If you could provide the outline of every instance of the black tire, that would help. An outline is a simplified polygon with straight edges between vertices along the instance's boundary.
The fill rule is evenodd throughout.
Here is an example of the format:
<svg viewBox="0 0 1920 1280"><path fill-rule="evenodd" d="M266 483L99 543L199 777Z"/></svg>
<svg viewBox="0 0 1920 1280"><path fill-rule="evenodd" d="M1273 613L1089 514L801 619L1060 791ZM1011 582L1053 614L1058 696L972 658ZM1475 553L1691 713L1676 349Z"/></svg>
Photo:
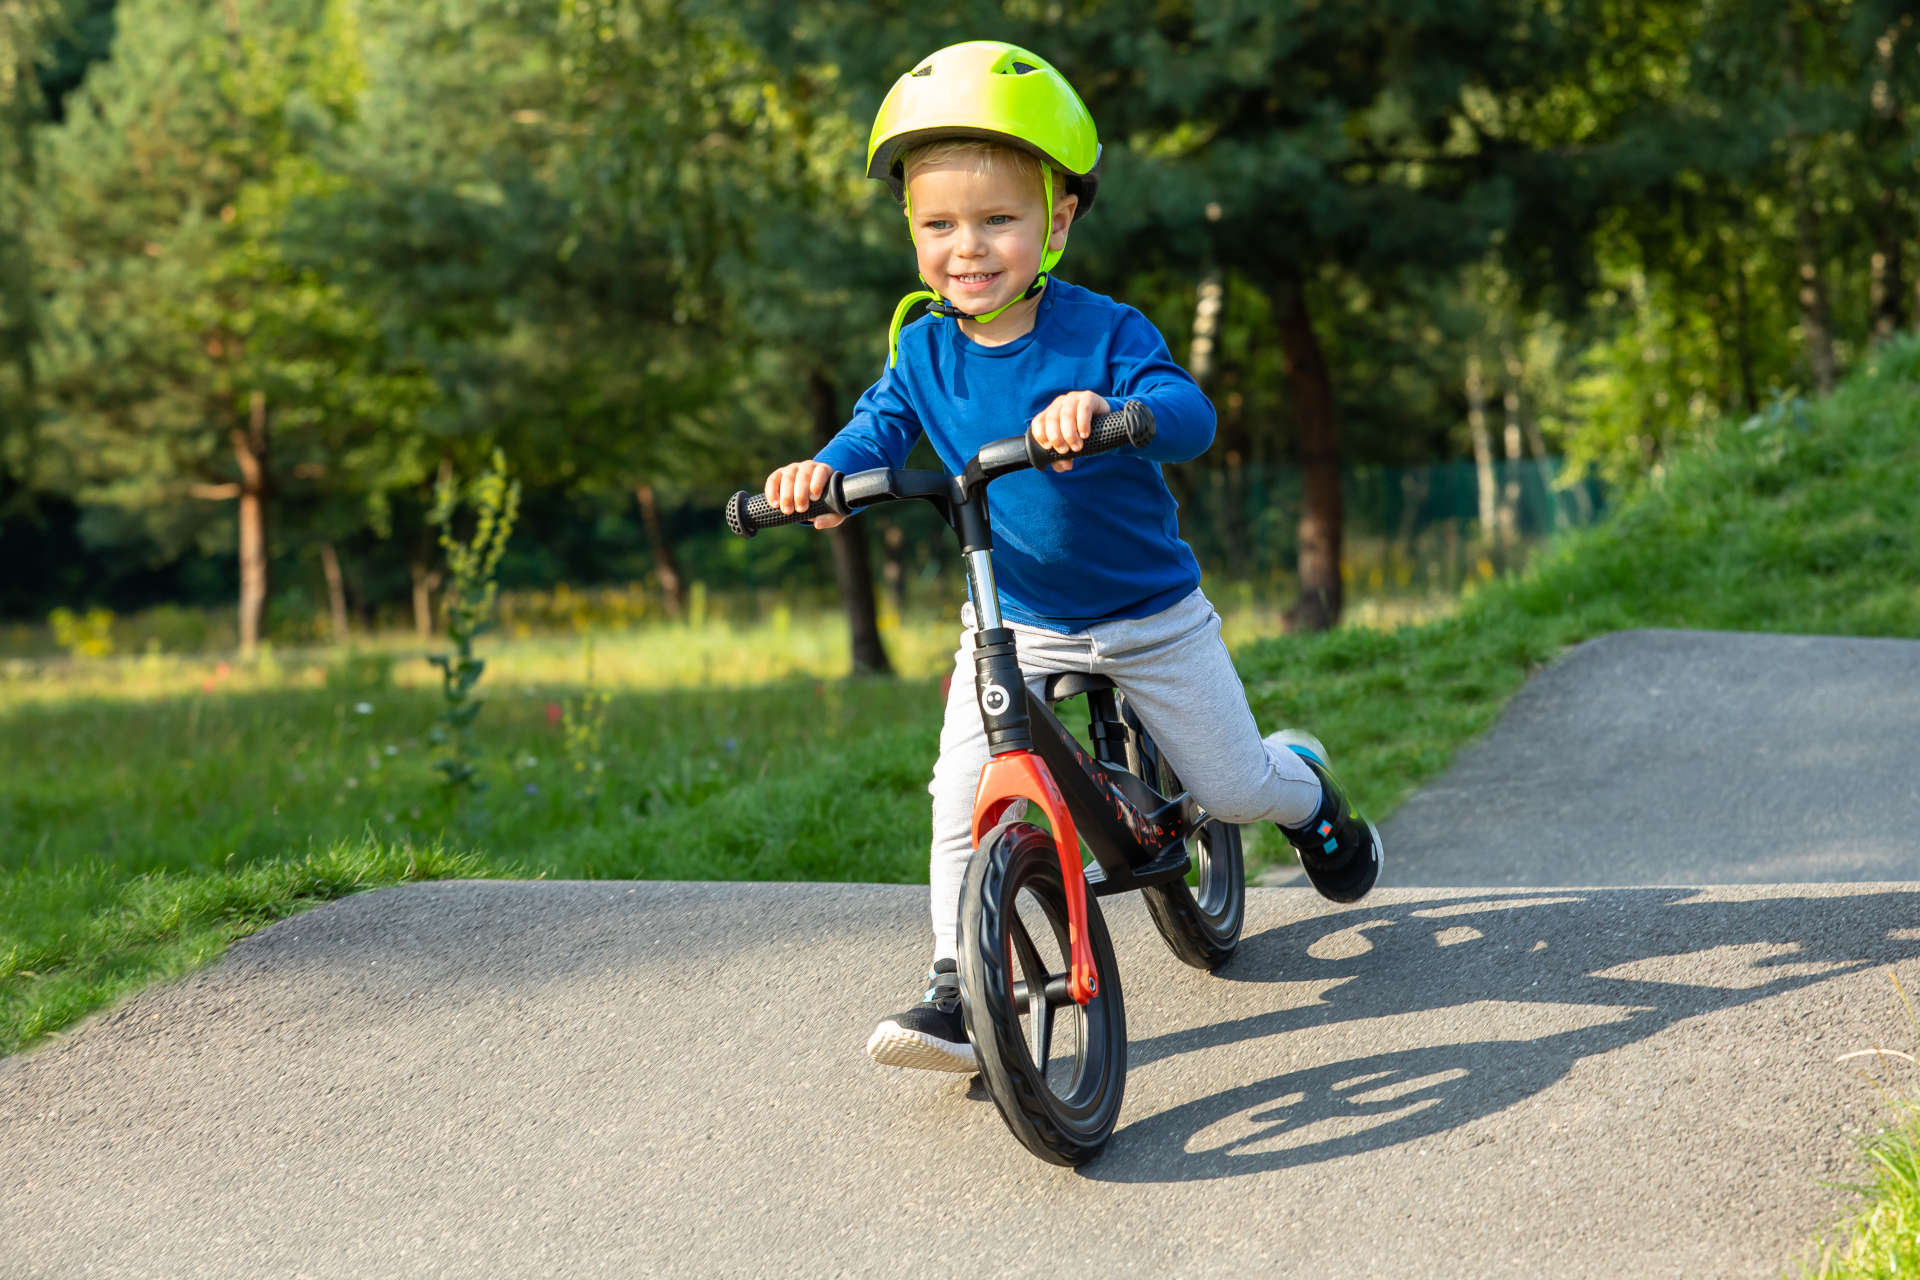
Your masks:
<svg viewBox="0 0 1920 1280"><path fill-rule="evenodd" d="M1188 842L1193 868L1186 879L1143 889L1141 894L1154 925L1175 956L1188 965L1212 972L1233 955L1244 927L1245 875L1241 836L1238 825L1208 821ZM1132 720L1132 766L1144 777L1158 782L1161 793L1170 797L1185 789L1170 765L1161 757L1145 730Z"/></svg>
<svg viewBox="0 0 1920 1280"><path fill-rule="evenodd" d="M962 895L959 964L964 1012L987 1089L1011 1132L1034 1154L1052 1163L1073 1167L1100 1153L1117 1122L1124 1090L1127 1049L1123 1001L1115 954L1094 897L1086 898L1088 938L1096 970L1098 995L1081 1007L1065 991L1071 957L1068 913L1061 868L1051 835L1028 822L1009 822L991 832L970 863ZM1026 994L1038 983L1038 999Z"/></svg>

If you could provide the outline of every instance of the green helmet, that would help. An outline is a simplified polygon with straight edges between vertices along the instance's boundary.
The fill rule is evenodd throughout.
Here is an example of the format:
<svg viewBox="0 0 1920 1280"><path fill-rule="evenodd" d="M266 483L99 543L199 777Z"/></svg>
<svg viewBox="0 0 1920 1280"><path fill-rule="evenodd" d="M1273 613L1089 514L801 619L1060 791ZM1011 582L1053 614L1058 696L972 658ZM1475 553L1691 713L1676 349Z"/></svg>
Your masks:
<svg viewBox="0 0 1920 1280"><path fill-rule="evenodd" d="M1041 56L1002 41L971 41L938 50L896 81L876 116L868 144L867 176L886 182L898 202L907 202L901 155L916 144L947 138L975 138L1020 148L1041 158L1047 219L1051 224L1055 201L1053 168L1064 172L1066 192L1078 197L1073 218L1086 214L1095 199L1101 150L1092 116L1064 76ZM889 331L889 367L895 362L899 330L914 303L927 300L933 312L957 318L964 314L929 289L907 295L896 308ZM1020 298L977 320L987 322L1040 291L1062 251L1046 248L1040 273Z"/></svg>
<svg viewBox="0 0 1920 1280"><path fill-rule="evenodd" d="M897 81L884 100L873 126L868 147L867 176L887 183L897 199L904 198L904 178L899 165L902 152L919 143L950 137L971 137L1021 147L1066 173L1067 191L1080 197L1076 217L1090 209L1097 186L1096 170L1101 150L1092 116L1064 76L1039 55L1002 41L971 41L938 50Z"/></svg>

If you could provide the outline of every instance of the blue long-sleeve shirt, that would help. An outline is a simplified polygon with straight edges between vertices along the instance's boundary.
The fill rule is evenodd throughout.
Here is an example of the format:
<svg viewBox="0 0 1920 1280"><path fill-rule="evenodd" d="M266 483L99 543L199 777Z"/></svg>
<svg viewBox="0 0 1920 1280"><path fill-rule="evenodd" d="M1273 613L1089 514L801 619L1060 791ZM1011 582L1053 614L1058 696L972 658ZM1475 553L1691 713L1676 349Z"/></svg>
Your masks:
<svg viewBox="0 0 1920 1280"><path fill-rule="evenodd" d="M1189 374L1174 362L1160 333L1139 311L1054 277L1042 293L1032 331L997 348L975 343L951 320L928 315L901 330L896 363L860 398L851 420L815 458L840 472L900 466L923 433L946 468L955 475L986 442L1027 431L1031 419L1063 392L1091 389L1117 407L1129 398L1143 400L1153 412L1157 433L1149 446L1080 459L1069 472L1021 470L995 481L988 497L994 532L993 564L1006 619L1062 632L1078 631L1101 621L1148 616L1169 607L1198 586L1201 574L1192 550L1179 536L1175 501L1162 476L1160 463L1190 460L1211 445L1216 423L1214 410Z"/></svg>

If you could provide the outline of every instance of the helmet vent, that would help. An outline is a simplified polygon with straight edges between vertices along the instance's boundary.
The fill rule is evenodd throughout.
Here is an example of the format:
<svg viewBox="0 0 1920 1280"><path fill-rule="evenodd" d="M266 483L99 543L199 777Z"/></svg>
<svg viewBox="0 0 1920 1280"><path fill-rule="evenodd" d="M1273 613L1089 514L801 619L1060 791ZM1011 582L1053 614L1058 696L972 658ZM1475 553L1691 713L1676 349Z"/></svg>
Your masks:
<svg viewBox="0 0 1920 1280"><path fill-rule="evenodd" d="M1039 70L1039 68L1027 63L1019 61L1015 61L1011 66L1011 74L1022 75L1035 72Z"/></svg>
<svg viewBox="0 0 1920 1280"><path fill-rule="evenodd" d="M926 77L931 75L933 71L933 65L929 62L909 74L914 77Z"/></svg>

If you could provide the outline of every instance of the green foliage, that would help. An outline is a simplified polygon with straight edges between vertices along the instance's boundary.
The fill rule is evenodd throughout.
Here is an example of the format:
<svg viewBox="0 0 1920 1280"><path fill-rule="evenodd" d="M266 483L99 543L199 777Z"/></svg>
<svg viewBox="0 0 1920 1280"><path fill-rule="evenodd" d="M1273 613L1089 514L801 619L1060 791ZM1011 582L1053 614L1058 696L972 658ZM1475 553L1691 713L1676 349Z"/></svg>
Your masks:
<svg viewBox="0 0 1920 1280"><path fill-rule="evenodd" d="M813 675L767 682L742 665L746 688L699 688L698 666L680 689L659 688L654 646L628 641L596 648L596 675L607 697L597 754L606 764L599 822L582 824L577 774L547 707L578 693L578 645L544 678L524 661L488 707L489 751L512 769L513 784L489 792L489 851L449 843L450 820L421 798L436 779L422 739L442 700L437 690L364 682L321 687L301 670L272 685L245 668L202 689L192 667L170 681L185 692L161 694L86 684L102 663L0 690L0 982L0 1054L29 1043L155 979L172 976L216 956L228 940L310 902L415 876L601 875L668 841L664 826L726 824L722 810L692 822L676 815L708 798L784 779L768 798L849 772L836 761L876 734L914 725L909 737L893 739L889 786L931 758L940 706L935 682L820 681ZM822 838L836 821L865 826L864 802L847 809L847 794L808 802L809 848L789 860L779 839L780 815L769 809L757 815L759 875L773 880L832 874ZM924 821L925 801L902 789L871 801L888 819L862 839L888 855L896 880L924 875L924 855L898 833ZM730 875L725 862L700 865L727 836L717 830L661 861L684 876ZM808 663L821 670L846 658L821 625ZM667 662L689 644L678 629L657 647ZM513 866L500 852L538 849L539 865ZM710 652L730 642L719 627L695 640ZM741 653L754 664L790 654Z"/></svg>
<svg viewBox="0 0 1920 1280"><path fill-rule="evenodd" d="M1216 450L1173 481L1202 493L1218 471L1291 457L1297 409L1270 297L1276 277L1296 273L1328 361L1347 456L1384 464L1464 456L1467 360L1575 465L1638 483L1721 416L1756 413L1776 390L1817 386L1798 289L1810 269L1830 296L1832 347L1842 367L1869 359L1871 334L1911 324L1914 126L1920 91L1911 17L1897 0L1689 6L1666 0L1474 1L1448 6L961 3L930 11L842 0L808 6L643 0L269 0L256 4L36 0L0 14L0 470L77 499L96 564L163 561L232 547L232 429L256 392L269 406L271 525L281 590L334 547L354 595L375 607L403 600L432 557L431 478L443 461L470 471L497 445L533 494L629 494L639 480L699 501L816 444L878 370L886 313L913 276L896 209L858 165L871 114L892 78L925 49L989 29L1048 51L1089 98L1107 144L1100 208L1075 230L1065 274L1142 307L1185 357L1200 280L1218 274L1227 297L1210 389L1222 413Z"/></svg>
<svg viewBox="0 0 1920 1280"><path fill-rule="evenodd" d="M504 454L495 451L491 468L462 487L450 473L443 473L437 485L430 519L438 529L449 577L443 604L448 636L455 648L451 654L435 654L428 659L442 673L444 706L431 739L443 749L435 764L447 791L462 805L486 786L477 773L472 725L484 701L473 692L487 665L474 652L475 639L491 629L497 592L496 571L519 512L520 485L510 478ZM455 519L463 499L473 507L475 528L466 540L455 535Z"/></svg>
<svg viewBox="0 0 1920 1280"><path fill-rule="evenodd" d="M565 755L575 776L578 797L589 815L596 817L607 763L605 756L606 722L611 697L607 690L595 686L593 656L594 637L589 632L585 639L586 671L582 692L576 697L567 699L562 709L561 728Z"/></svg>
<svg viewBox="0 0 1920 1280"><path fill-rule="evenodd" d="M113 612L95 607L82 614L60 606L50 613L48 621L56 642L69 656L77 658L105 657L113 652Z"/></svg>

